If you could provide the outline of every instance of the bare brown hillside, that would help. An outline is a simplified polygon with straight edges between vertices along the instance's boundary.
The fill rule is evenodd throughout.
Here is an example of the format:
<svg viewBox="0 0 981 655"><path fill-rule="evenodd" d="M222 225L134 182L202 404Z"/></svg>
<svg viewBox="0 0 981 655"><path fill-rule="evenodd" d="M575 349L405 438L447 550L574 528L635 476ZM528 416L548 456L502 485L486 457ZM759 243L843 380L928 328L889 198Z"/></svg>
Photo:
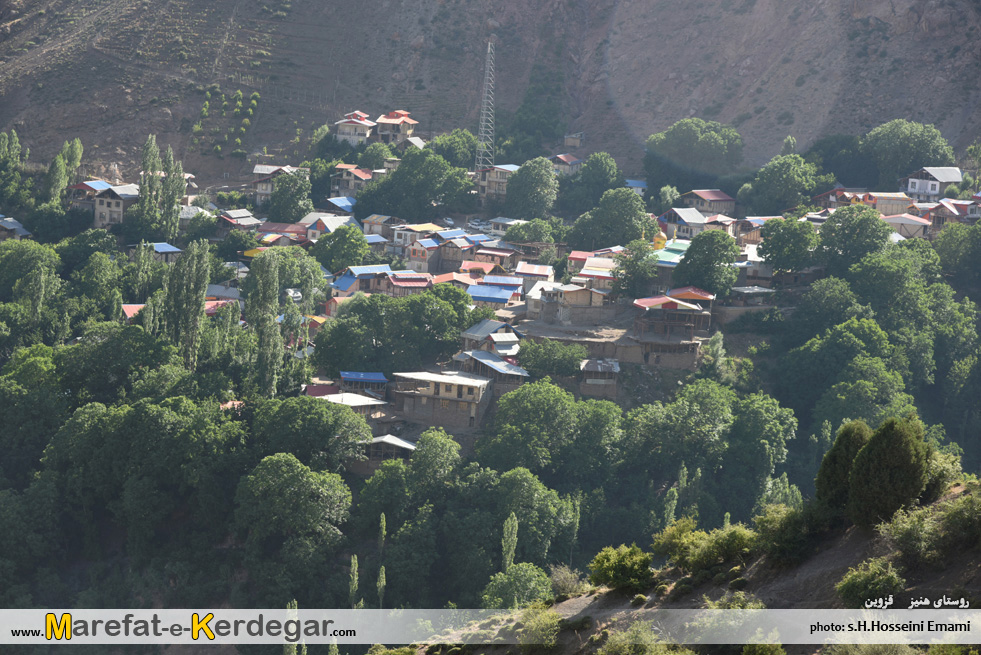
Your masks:
<svg viewBox="0 0 981 655"><path fill-rule="evenodd" d="M747 164L760 164L775 153L786 133L795 135L802 146L827 133L862 131L897 116L935 123L960 150L977 138L981 121L981 4L976 0L659 0L559 0L479 2L472 0L375 0L367 3L316 0L10 0L0 4L0 129L16 128L40 158L47 158L66 137L81 136L94 174L113 162L129 173L145 134L152 132L171 145L205 184L240 178L252 163L227 157L222 160L191 140L207 87L219 83L224 90L258 91L263 99L241 146L248 152L268 151L274 160L295 158L290 141L356 107L373 115L392 108L405 108L421 121L421 132L476 125L485 41L497 39L497 107L512 112L521 102L533 63L541 63L563 80L565 119L570 130L587 132L587 150L610 150L630 173L639 173L644 138L683 117L695 116L735 123L746 140Z"/></svg>

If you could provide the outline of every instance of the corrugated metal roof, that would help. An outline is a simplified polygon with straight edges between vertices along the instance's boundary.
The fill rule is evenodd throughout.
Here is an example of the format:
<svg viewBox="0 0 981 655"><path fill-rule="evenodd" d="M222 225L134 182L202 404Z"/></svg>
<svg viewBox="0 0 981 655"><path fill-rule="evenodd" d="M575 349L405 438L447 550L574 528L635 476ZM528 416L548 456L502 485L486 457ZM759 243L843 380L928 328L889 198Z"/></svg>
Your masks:
<svg viewBox="0 0 981 655"><path fill-rule="evenodd" d="M636 299L632 305L643 309L660 308L669 308L667 309L681 308L695 310L701 310L701 306L685 302L682 300L664 295L660 295L652 297Z"/></svg>
<svg viewBox="0 0 981 655"><path fill-rule="evenodd" d="M397 378L401 378L420 381L441 383L446 384L461 384L478 387L485 387L492 381L486 377L460 372L454 372L434 373L422 371L423 372L398 372L393 374Z"/></svg>
<svg viewBox="0 0 981 655"><path fill-rule="evenodd" d="M376 265L354 266L349 267L348 271L355 276L367 275L388 274L392 273L389 264L383 264L381 265Z"/></svg>
<svg viewBox="0 0 981 655"><path fill-rule="evenodd" d="M683 195L693 194L702 199L708 201L734 201L734 199L726 193L718 189L704 189L700 190L693 190Z"/></svg>
<svg viewBox="0 0 981 655"><path fill-rule="evenodd" d="M448 240L467 236L465 230L458 228L456 229L443 230L436 233L440 238L444 240Z"/></svg>
<svg viewBox="0 0 981 655"><path fill-rule="evenodd" d="M513 294L512 289L505 287L498 287L487 285L472 285L467 289L467 293L476 301L492 302L504 304L510 301Z"/></svg>
<svg viewBox="0 0 981 655"><path fill-rule="evenodd" d="M170 244L164 242L152 243L155 252L160 254L177 253L183 252L182 250Z"/></svg>
<svg viewBox="0 0 981 655"><path fill-rule="evenodd" d="M329 198L327 201L345 212L352 212L356 203L356 199L353 197L337 197L333 198Z"/></svg>
<svg viewBox="0 0 981 655"><path fill-rule="evenodd" d="M488 351L478 350L467 351L467 354L474 359L500 373L510 375L516 375L524 377L530 376L527 371L521 367L510 363L504 360L496 354Z"/></svg>
<svg viewBox="0 0 981 655"><path fill-rule="evenodd" d="M962 171L956 167L925 167L922 169L928 173L940 182L945 183L955 183L960 184L963 180Z"/></svg>
<svg viewBox="0 0 981 655"><path fill-rule="evenodd" d="M523 285L523 281L520 277L488 275L483 278L483 284L496 286L515 287L520 287Z"/></svg>
<svg viewBox="0 0 981 655"><path fill-rule="evenodd" d="M394 446L395 447L413 451L416 450L416 445L410 442L390 434L386 434L378 437L374 437L371 442L373 444L382 443Z"/></svg>
<svg viewBox="0 0 981 655"><path fill-rule="evenodd" d="M595 372L620 373L619 361L615 359L586 359L581 361L580 370L586 372Z"/></svg>
<svg viewBox="0 0 981 655"><path fill-rule="evenodd" d="M428 238L426 239L421 239L415 242L418 246L428 249L433 249L438 248L440 244L433 239Z"/></svg>
<svg viewBox="0 0 981 655"><path fill-rule="evenodd" d="M498 265L491 262L486 262L464 261L461 265L461 271L480 270L488 274Z"/></svg>
<svg viewBox="0 0 981 655"><path fill-rule="evenodd" d="M381 243L388 243L388 239L378 234L370 234L365 236L366 241L370 245Z"/></svg>
<svg viewBox="0 0 981 655"><path fill-rule="evenodd" d="M378 406L388 405L386 401L376 399L366 396L358 394L341 392L342 393L333 394L321 397L324 400L331 403L344 405L351 407Z"/></svg>
<svg viewBox="0 0 981 655"><path fill-rule="evenodd" d="M382 372L367 372L345 371L340 371L339 374L342 380L347 381L354 381L374 383L385 383L389 382Z"/></svg>
<svg viewBox="0 0 981 655"><path fill-rule="evenodd" d="M540 277L550 277L554 275L554 270L552 266L544 265L535 265L521 260L516 267L515 274L519 276Z"/></svg>
<svg viewBox="0 0 981 655"><path fill-rule="evenodd" d="M465 235L464 238L471 243L476 244L484 242L493 240L494 238L488 235L482 234L474 234L470 235Z"/></svg>
<svg viewBox="0 0 981 655"><path fill-rule="evenodd" d="M514 252L516 251L499 249L489 248L481 248L475 254L484 254L494 256L510 256L516 253Z"/></svg>
<svg viewBox="0 0 981 655"><path fill-rule="evenodd" d="M145 306L145 304L122 304L121 307L123 313L127 319L131 319L135 317Z"/></svg>
<svg viewBox="0 0 981 655"><path fill-rule="evenodd" d="M683 287L667 290L666 295L676 298L700 300L714 300L716 295L696 287L692 286Z"/></svg>
<svg viewBox="0 0 981 655"><path fill-rule="evenodd" d="M482 340L495 333L508 325L503 322L491 319L484 319L468 329L461 334L462 337L470 339Z"/></svg>

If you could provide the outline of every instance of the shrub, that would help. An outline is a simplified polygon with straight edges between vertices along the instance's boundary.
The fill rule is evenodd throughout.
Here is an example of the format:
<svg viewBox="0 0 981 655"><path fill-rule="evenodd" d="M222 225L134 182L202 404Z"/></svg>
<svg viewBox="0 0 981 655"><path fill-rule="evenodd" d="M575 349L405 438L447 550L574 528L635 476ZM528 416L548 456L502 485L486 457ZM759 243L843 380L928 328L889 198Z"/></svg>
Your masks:
<svg viewBox="0 0 981 655"><path fill-rule="evenodd" d="M663 597L668 593L669 589L668 585L662 583L657 586L654 591L655 595L659 597Z"/></svg>
<svg viewBox="0 0 981 655"><path fill-rule="evenodd" d="M673 598L680 598L693 592L693 587L689 584L676 584L672 591L671 596Z"/></svg>
<svg viewBox="0 0 981 655"><path fill-rule="evenodd" d="M564 630L581 631L590 629L592 625L592 620L590 616L583 616L578 619L573 620L569 619L563 619L560 624L560 630Z"/></svg>
<svg viewBox="0 0 981 655"><path fill-rule="evenodd" d="M844 510L848 499L850 473L856 456L871 438L872 432L864 421L856 420L843 425L838 431L833 445L824 456L815 481L817 499L834 509Z"/></svg>
<svg viewBox="0 0 981 655"><path fill-rule="evenodd" d="M871 598L878 598L901 593L905 586L905 581L894 568L891 563L884 558L876 558L864 561L856 568L851 568L836 586L835 590L847 608L856 609L864 607L865 601Z"/></svg>
<svg viewBox="0 0 981 655"><path fill-rule="evenodd" d="M669 646L659 640L655 626L651 621L636 621L624 630L612 632L601 647L597 650L597 655L693 655L692 651L678 647Z"/></svg>
<svg viewBox="0 0 981 655"><path fill-rule="evenodd" d="M960 457L952 453L934 452L929 461L927 469L927 483L920 497L921 503L930 503L936 501L944 495L951 485L962 473Z"/></svg>
<svg viewBox="0 0 981 655"><path fill-rule="evenodd" d="M951 501L942 505L939 519L943 534L943 543L942 547L945 553L950 553L974 547L981 542L981 499L973 495L969 495Z"/></svg>
<svg viewBox="0 0 981 655"><path fill-rule="evenodd" d="M733 579L728 586L730 590L738 591L744 589L748 586L748 579L741 577Z"/></svg>
<svg viewBox="0 0 981 655"><path fill-rule="evenodd" d="M903 419L890 418L883 422L868 442L859 452L854 461L850 478L848 508L849 517L858 525L870 526L891 518L897 510L919 497L927 482L927 464L931 455L931 449L923 440L923 425L917 418L911 416Z"/></svg>
<svg viewBox="0 0 981 655"><path fill-rule="evenodd" d="M579 571L566 565L551 565L549 569L549 576L551 581L553 594L556 596L564 596L569 597L579 595L585 592L588 588L588 584Z"/></svg>
<svg viewBox="0 0 981 655"><path fill-rule="evenodd" d="M697 585L711 579L711 569L721 564L725 564L749 555L755 547L757 539L754 531L741 524L732 525L714 530L708 533L694 529L695 524L692 518L684 518L674 522L664 530L654 536L654 552L668 558L672 564L684 570L695 572L705 572L708 576L702 576L695 581Z"/></svg>
<svg viewBox="0 0 981 655"><path fill-rule="evenodd" d="M607 547L600 551L589 564L590 572L590 581L597 585L606 585L615 589L630 589L641 590L650 586L652 579L652 572L650 566L653 556L641 550L635 543L630 546L622 545L617 548Z"/></svg>
<svg viewBox="0 0 981 655"><path fill-rule="evenodd" d="M559 614L553 610L548 609L544 604L536 603L522 611L520 620L523 626L518 635L518 640L525 651L532 651L542 648L549 649L556 645L560 626L561 618Z"/></svg>
<svg viewBox="0 0 981 655"><path fill-rule="evenodd" d="M930 508L909 511L898 511L890 522L881 524L878 529L881 535L886 538L892 547L900 552L901 562L907 567L918 567L935 563L939 557L940 535L938 518Z"/></svg>
<svg viewBox="0 0 981 655"><path fill-rule="evenodd" d="M631 605L638 606L645 605L649 600L648 596L642 594L638 594L633 597L631 601Z"/></svg>

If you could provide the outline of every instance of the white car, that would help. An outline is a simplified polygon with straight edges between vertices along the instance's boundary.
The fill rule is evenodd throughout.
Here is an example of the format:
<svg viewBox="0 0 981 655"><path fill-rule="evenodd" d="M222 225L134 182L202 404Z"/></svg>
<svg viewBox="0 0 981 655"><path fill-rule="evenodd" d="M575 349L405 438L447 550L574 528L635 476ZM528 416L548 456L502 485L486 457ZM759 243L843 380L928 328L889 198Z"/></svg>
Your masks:
<svg viewBox="0 0 981 655"><path fill-rule="evenodd" d="M455 226L455 224L454 219L446 217L448 218L443 218L442 220L444 224L451 227Z"/></svg>

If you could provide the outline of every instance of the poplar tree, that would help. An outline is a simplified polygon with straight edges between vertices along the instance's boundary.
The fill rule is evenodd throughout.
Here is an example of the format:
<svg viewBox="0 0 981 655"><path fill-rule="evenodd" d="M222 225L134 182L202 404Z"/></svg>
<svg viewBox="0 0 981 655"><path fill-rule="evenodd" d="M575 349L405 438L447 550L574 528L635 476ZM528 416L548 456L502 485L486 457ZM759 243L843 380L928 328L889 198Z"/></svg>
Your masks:
<svg viewBox="0 0 981 655"><path fill-rule="evenodd" d="M179 225L179 203L186 189L186 183L181 162L175 161L172 149L169 145L163 157L162 168L164 176L161 182L160 211L161 232L166 241L171 241L177 237Z"/></svg>
<svg viewBox="0 0 981 655"><path fill-rule="evenodd" d="M164 311L167 333L172 342L177 346L186 367L190 370L195 369L201 332L201 321L204 311L207 288L210 272L207 243L202 239L191 244L173 266L164 303Z"/></svg>
<svg viewBox="0 0 981 655"><path fill-rule="evenodd" d="M380 554L384 551L385 543L387 532L386 521L386 517L384 513L380 513L379 526L378 549Z"/></svg>
<svg viewBox="0 0 981 655"><path fill-rule="evenodd" d="M68 183L68 175L65 162L62 155L58 154L53 160L49 166L45 183L45 188L48 200L55 201L59 201Z"/></svg>
<svg viewBox="0 0 981 655"><path fill-rule="evenodd" d="M502 572L506 573L513 563L517 542L518 522L515 514L512 511L504 523L502 542Z"/></svg>
<svg viewBox="0 0 981 655"><path fill-rule="evenodd" d="M379 604L379 609L383 609L383 602L386 584L387 584L385 567L381 566L379 570L377 585L378 600Z"/></svg>
<svg viewBox="0 0 981 655"><path fill-rule="evenodd" d="M358 580L359 575L358 568L358 559L356 554L351 556L349 588L349 602L353 610L357 606Z"/></svg>
<svg viewBox="0 0 981 655"><path fill-rule="evenodd" d="M283 343L278 324L275 319L278 310L279 282L279 263L278 254L274 251L267 251L253 260L249 276L255 276L256 284L247 297L246 313L247 319L255 329L258 342L258 350L256 366L258 392L268 397L272 397L276 394L277 380L283 357Z"/></svg>

